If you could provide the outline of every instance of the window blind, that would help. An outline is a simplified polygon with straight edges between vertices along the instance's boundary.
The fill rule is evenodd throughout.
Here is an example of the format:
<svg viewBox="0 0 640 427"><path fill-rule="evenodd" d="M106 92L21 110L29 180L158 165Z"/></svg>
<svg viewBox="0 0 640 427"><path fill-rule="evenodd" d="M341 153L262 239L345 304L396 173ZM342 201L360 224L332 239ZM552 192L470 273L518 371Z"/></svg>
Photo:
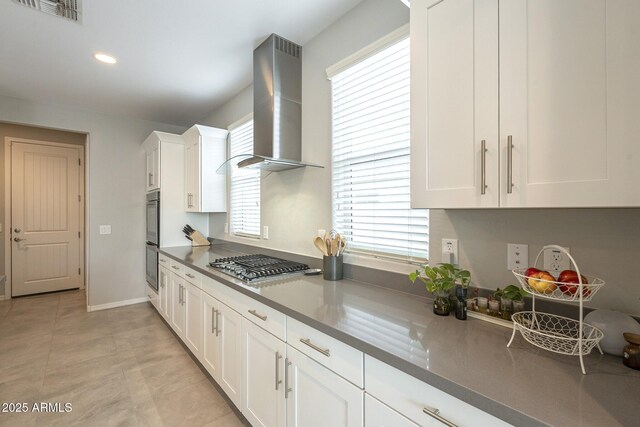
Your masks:
<svg viewBox="0 0 640 427"><path fill-rule="evenodd" d="M332 76L332 153L333 227L347 238L349 250L417 260L426 260L428 256L428 210L410 210L410 158L409 39L405 38Z"/></svg>
<svg viewBox="0 0 640 427"><path fill-rule="evenodd" d="M260 237L260 171L236 168L231 172L230 183L230 232L237 235L244 235L254 237ZM250 120L231 129L229 133L230 143L230 158L237 155L253 153L253 120Z"/></svg>

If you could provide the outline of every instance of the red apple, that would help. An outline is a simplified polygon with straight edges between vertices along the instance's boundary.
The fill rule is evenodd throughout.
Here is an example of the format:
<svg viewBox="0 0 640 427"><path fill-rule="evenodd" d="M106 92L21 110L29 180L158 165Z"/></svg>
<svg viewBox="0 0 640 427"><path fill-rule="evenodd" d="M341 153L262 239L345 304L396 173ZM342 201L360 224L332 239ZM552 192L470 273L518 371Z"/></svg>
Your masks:
<svg viewBox="0 0 640 427"><path fill-rule="evenodd" d="M558 281L563 283L559 285L559 288L564 294L569 295L574 295L578 292L580 280L579 280L577 272L570 270L563 270L560 274ZM591 291L587 285L589 280L583 275L581 275L583 286L583 290L582 294L585 298L590 295Z"/></svg>
<svg viewBox="0 0 640 427"><path fill-rule="evenodd" d="M529 267L525 272L525 277L530 277L534 274L539 272L542 271L538 269L533 267Z"/></svg>
<svg viewBox="0 0 640 427"><path fill-rule="evenodd" d="M554 284L555 278L551 274L546 271L539 271L539 272L532 274L528 281L530 287L539 293L544 294L551 294L557 287L555 283Z"/></svg>

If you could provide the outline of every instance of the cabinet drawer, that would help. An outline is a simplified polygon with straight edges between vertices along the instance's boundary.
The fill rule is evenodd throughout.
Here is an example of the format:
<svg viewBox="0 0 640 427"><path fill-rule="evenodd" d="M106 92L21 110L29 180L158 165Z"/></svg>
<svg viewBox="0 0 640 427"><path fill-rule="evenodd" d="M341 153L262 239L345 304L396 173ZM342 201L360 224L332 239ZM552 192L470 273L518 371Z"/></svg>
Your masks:
<svg viewBox="0 0 640 427"><path fill-rule="evenodd" d="M189 267L185 266L184 267L184 276L185 280L198 287L198 288L202 288L202 274Z"/></svg>
<svg viewBox="0 0 640 427"><path fill-rule="evenodd" d="M286 342L286 316L282 313L262 303L257 301L250 297L238 292L239 313L245 318L264 329L281 340Z"/></svg>
<svg viewBox="0 0 640 427"><path fill-rule="evenodd" d="M170 266L170 259L166 255L160 254L158 256L158 261L159 265L164 266L162 267L169 268Z"/></svg>
<svg viewBox="0 0 640 427"><path fill-rule="evenodd" d="M175 274L183 278L185 278L185 267L184 265L173 260L171 260L170 263L170 271Z"/></svg>
<svg viewBox="0 0 640 427"><path fill-rule="evenodd" d="M437 416L459 426L489 427L508 426L505 422L403 372L367 355L365 359L365 379L367 392L392 408L420 425L441 425L436 422ZM429 410L433 413L437 411L437 415L428 415Z"/></svg>
<svg viewBox="0 0 640 427"><path fill-rule="evenodd" d="M294 319L288 317L287 322L287 342L290 345L359 387L363 389L363 353L340 341Z"/></svg>

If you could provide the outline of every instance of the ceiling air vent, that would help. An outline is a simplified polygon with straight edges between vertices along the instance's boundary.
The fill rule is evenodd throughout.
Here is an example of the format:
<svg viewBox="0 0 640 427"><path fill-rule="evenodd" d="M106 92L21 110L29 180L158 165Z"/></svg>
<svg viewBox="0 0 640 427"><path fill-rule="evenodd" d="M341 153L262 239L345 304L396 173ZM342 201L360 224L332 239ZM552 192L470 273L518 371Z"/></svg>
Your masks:
<svg viewBox="0 0 640 427"><path fill-rule="evenodd" d="M39 10L48 14L65 18L77 22L81 22L82 13L81 6L81 0L12 0L15 2L33 9Z"/></svg>

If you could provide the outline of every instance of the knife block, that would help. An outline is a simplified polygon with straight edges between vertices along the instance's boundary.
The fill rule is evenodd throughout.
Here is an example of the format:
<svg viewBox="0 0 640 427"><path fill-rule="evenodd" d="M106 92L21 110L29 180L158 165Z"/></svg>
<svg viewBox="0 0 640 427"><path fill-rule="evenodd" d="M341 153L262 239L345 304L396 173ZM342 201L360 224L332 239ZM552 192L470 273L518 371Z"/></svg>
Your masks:
<svg viewBox="0 0 640 427"><path fill-rule="evenodd" d="M190 236L192 240L192 245L193 247L204 246L210 246L210 242L198 231L196 229Z"/></svg>

